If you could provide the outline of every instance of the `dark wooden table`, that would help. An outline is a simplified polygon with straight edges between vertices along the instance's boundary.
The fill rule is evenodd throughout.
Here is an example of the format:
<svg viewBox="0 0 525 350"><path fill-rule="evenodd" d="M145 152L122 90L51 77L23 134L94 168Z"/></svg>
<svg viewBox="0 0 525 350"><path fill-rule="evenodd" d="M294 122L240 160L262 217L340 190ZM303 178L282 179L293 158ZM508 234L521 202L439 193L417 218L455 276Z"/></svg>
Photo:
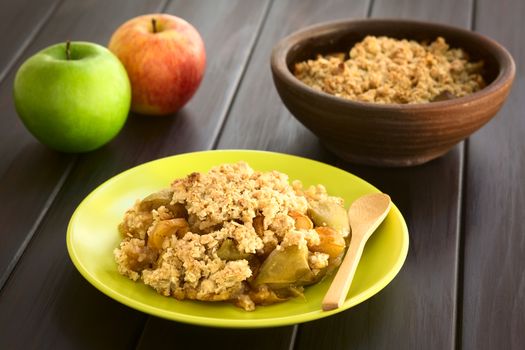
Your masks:
<svg viewBox="0 0 525 350"><path fill-rule="evenodd" d="M313 0L255 1L227 0L174 1L85 0L4 0L0 1L0 263L0 349L125 349L129 348L288 349L525 349L525 186L525 66L521 64L525 58L525 2L520 0L423 0L317 1ZM66 225L74 209L91 190L115 174L146 161L170 155L214 148L243 148L269 150L301 155L333 164L358 175L391 195L405 216L410 230L410 250L404 267L392 283L372 299L333 317L295 326L252 330L216 329L192 326L152 317L119 304L96 290L76 271L67 254L65 240ZM279 99L271 81L269 58L272 46L284 36L304 26L326 20L369 17L405 17L453 24L491 36L509 49L517 62L517 76L509 100L494 120L442 158L418 167L395 169L372 168L343 163L323 149L316 138L290 115ZM15 113L12 97L13 78L19 65L32 54L49 45L69 39L107 43L112 32L126 20L137 15L162 11L183 17L195 25L205 39L208 61L206 76L195 98L174 117L154 119L131 115L123 131L113 142L95 152L79 155L57 154L38 143L24 128Z"/></svg>

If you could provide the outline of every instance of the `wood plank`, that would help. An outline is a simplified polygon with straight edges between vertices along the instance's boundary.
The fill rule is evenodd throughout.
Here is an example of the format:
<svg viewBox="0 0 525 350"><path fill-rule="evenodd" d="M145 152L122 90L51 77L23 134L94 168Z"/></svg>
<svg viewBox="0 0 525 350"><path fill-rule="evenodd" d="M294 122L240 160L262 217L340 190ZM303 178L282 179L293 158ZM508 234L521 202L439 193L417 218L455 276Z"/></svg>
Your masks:
<svg viewBox="0 0 525 350"><path fill-rule="evenodd" d="M306 129L293 118L282 103L277 94L273 85L269 64L272 47L282 38L300 28L320 22L351 17L362 17L367 15L367 2L352 3L342 0L326 1L321 5L315 1L288 0L274 3L271 10L266 24L242 83L233 106L219 140L217 148L251 148L287 152L311 157L312 153L316 153L321 157L318 143L312 133Z"/></svg>
<svg viewBox="0 0 525 350"><path fill-rule="evenodd" d="M213 349L244 350L248 348L255 350L265 350L269 349L276 350L288 350L294 335L289 327L283 327L259 329L227 329L192 326L168 321L153 317L150 317L146 325L144 332L137 349L155 349L166 346L166 335L173 339L173 343L182 346L188 346L199 349Z"/></svg>
<svg viewBox="0 0 525 350"><path fill-rule="evenodd" d="M9 167L5 174L1 176L0 187L0 200L7 204L0 213L0 221L6 228L0 231L0 239L2 243L0 247L0 289L2 288L26 247L42 219L68 174L74 159L69 156L57 153L35 144L30 144L25 147ZM43 165L38 171L38 176L28 170L35 171L35 165Z"/></svg>
<svg viewBox="0 0 525 350"><path fill-rule="evenodd" d="M496 118L470 138L468 146L466 199L464 229L464 250L462 336L461 343L463 349L525 349L525 231L523 227L523 219L525 212L525 191L523 185L525 174L525 146L523 139L525 132L525 121L523 117L525 86L525 48L523 39L525 32L523 21L525 14L525 2L506 0L496 2L481 0L477 2L474 26L476 30L493 38L506 47L514 57L517 67L515 82L507 102Z"/></svg>
<svg viewBox="0 0 525 350"><path fill-rule="evenodd" d="M35 2L30 0L5 0L0 3L0 33L4 33L1 38L2 51L0 55L0 82L2 80L18 58L31 42L41 28L49 19L51 15L56 9L61 0L44 0Z"/></svg>
<svg viewBox="0 0 525 350"><path fill-rule="evenodd" d="M372 17L386 17L412 19L424 21L440 22L446 24L464 27L470 25L472 8L474 0L450 1L445 1L437 3L426 1L405 0L387 1L381 0L373 6Z"/></svg>
<svg viewBox="0 0 525 350"><path fill-rule="evenodd" d="M390 194L407 219L411 237L408 259L398 277L381 293L359 306L333 317L301 325L296 340L296 349L337 348L357 348L442 349L453 348L455 343L457 277L459 238L459 221L463 152L462 144L442 158L422 166L406 169L382 169L351 165L337 160L323 149L316 138L293 118L282 104L274 89L269 72L259 69L266 64L272 45L287 32L283 30L270 38L271 34L263 35L248 69L218 144L219 148L243 148L264 149L300 155L334 164L363 178ZM399 13L415 18L434 18L434 14L444 12L437 20L467 27L470 22L470 12L455 5L455 1L443 1L439 3L425 1L416 7L410 6L416 3L400 3ZM373 1L372 15L381 17L392 17L390 1ZM322 10L328 18L353 17L343 10L331 12L325 8L331 5L323 3ZM291 23L297 28L307 25L292 18ZM366 9L361 9L357 16L365 14ZM283 10L283 17L290 12Z"/></svg>
<svg viewBox="0 0 525 350"><path fill-rule="evenodd" d="M0 83L0 109L2 113L0 120L0 202L9 203L8 209L0 211L0 220L5 228L0 233L0 289L8 277L18 258L23 252L42 216L57 192L75 156L53 152L37 142L29 133L18 119L12 99L12 87L16 69L12 69L4 81ZM17 62L15 68L19 67L27 58L47 46L67 39L93 41L102 44L106 43L114 29L127 19L141 13L158 11L164 6L165 0L159 0L148 2L118 0L105 5L105 11L100 11L101 1L86 1L79 3L70 0L63 3Z"/></svg>
<svg viewBox="0 0 525 350"><path fill-rule="evenodd" d="M263 19L268 2L220 1L207 0L196 2L174 2L167 10L191 21L201 33L205 42L208 56L208 64L206 76L197 94L187 107L173 117L159 118L131 116L122 132L113 142L94 152L80 156L67 179L4 288L0 293L0 348L29 348L37 346L52 348L127 348L136 345L147 316L109 299L87 283L75 269L69 259L65 244L65 234L67 223L74 209L89 192L108 178L132 166L164 155L180 153L189 149L202 149L210 146L214 141L210 135L220 127L255 41L256 35ZM62 23L53 31L67 30L79 22L78 4L71 2L60 8L58 14L69 18L71 22ZM89 2L92 9L91 17L115 17L120 10L118 3L109 8L107 1ZM17 172L35 173L38 166L22 166ZM119 23L115 23L101 32L107 39ZM81 37L93 29L81 27L77 31ZM24 220L23 215L12 220ZM131 17L136 14L121 15Z"/></svg>

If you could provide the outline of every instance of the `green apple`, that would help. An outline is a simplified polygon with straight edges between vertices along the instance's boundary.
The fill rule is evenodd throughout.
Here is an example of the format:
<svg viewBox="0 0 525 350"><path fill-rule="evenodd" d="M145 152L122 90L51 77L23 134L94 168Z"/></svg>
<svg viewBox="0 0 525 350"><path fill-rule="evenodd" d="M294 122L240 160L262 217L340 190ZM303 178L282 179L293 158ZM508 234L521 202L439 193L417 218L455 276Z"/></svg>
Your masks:
<svg viewBox="0 0 525 350"><path fill-rule="evenodd" d="M42 143L56 150L67 152L85 152L93 150L105 144L118 134L127 119L131 101L131 87L126 71L116 56L107 49L99 45L86 42L69 42L54 45L44 49L28 59L18 70L14 84L14 98L17 112L27 129Z"/></svg>

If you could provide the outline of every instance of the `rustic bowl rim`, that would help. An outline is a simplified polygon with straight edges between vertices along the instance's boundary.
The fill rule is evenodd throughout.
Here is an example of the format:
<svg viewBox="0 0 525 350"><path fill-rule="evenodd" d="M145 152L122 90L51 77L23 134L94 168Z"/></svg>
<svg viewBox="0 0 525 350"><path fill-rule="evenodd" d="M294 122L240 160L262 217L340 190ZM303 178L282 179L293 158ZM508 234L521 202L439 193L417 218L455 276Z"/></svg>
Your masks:
<svg viewBox="0 0 525 350"><path fill-rule="evenodd" d="M328 103L357 108L365 108L378 111L394 111L405 110L414 112L419 111L431 110L469 104L478 100L489 97L514 79L516 67L511 54L501 44L486 36L473 31L450 25L435 22L389 18L375 18L373 19L347 19L323 22L302 28L281 39L272 49L271 58L271 68L274 75L284 82L312 97L324 99ZM288 67L286 62L288 54L291 48L297 45L301 45L312 37L332 33L339 27L351 25L359 26L371 23L397 25L397 24L412 25L424 28L433 27L438 30L458 32L479 42L483 42L491 49L487 52L494 57L499 66L499 72L493 81L482 89L469 95L449 100L414 104L382 104L370 102L362 102L338 97L312 88L295 77Z"/></svg>

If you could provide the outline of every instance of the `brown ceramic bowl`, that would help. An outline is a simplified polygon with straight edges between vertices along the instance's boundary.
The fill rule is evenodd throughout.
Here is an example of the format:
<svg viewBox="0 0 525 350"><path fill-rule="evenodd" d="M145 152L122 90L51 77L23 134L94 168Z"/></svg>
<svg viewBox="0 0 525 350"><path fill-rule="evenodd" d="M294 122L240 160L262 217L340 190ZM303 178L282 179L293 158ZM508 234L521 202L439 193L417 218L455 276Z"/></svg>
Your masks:
<svg viewBox="0 0 525 350"><path fill-rule="evenodd" d="M274 82L281 99L292 114L316 135L326 147L340 157L352 162L384 166L409 166L423 163L442 155L489 121L498 111L508 95L515 73L515 64L507 50L491 39L470 31L445 25L415 21L384 19L371 19L330 22L303 29L281 40L273 49L271 63ZM463 48L470 56L472 61L484 60L484 78L487 84L485 88L468 96L443 101L418 104L380 104L352 101L315 90L294 77L292 70L295 63L314 58L318 54L348 51L355 43L362 40L367 35L384 35L395 38L432 41L442 35L451 47Z"/></svg>

